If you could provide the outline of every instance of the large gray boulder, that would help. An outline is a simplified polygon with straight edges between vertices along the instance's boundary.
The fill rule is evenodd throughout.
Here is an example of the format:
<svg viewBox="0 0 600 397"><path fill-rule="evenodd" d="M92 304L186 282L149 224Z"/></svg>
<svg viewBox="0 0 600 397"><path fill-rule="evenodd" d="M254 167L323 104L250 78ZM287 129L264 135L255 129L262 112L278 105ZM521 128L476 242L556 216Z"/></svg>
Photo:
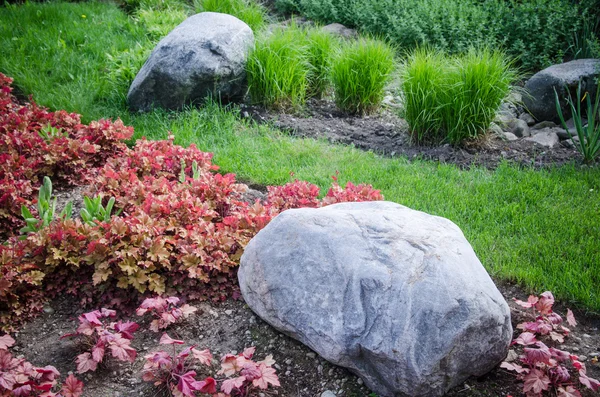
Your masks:
<svg viewBox="0 0 600 397"><path fill-rule="evenodd" d="M339 203L318 209L296 209L284 211L251 240L242 256L238 276L243 297L254 312L271 325L307 345L328 361L347 368L359 375L371 389L382 396L440 396L472 375L479 376L489 371L506 356L512 335L509 307L483 267L459 228L450 221L389 202Z"/></svg>
<svg viewBox="0 0 600 397"><path fill-rule="evenodd" d="M128 100L130 109L138 111L146 111L155 106L167 109L179 109L185 105L200 103L209 96L226 101L236 100L244 94L246 74L245 69L248 52L254 42L253 32L244 22L230 15L210 12L206 12L190 16L159 42L134 80L128 92Z"/></svg>
<svg viewBox="0 0 600 397"><path fill-rule="evenodd" d="M562 110L566 120L570 118L570 111L564 98L570 93L575 100L578 83L582 82L582 92L589 91L593 96L597 89L594 79L600 76L600 59L581 59L551 66L537 73L529 79L525 85L525 89L530 94L523 97L524 104L535 119L539 121L549 120L548 121L560 122L556 107L554 89L558 92Z"/></svg>

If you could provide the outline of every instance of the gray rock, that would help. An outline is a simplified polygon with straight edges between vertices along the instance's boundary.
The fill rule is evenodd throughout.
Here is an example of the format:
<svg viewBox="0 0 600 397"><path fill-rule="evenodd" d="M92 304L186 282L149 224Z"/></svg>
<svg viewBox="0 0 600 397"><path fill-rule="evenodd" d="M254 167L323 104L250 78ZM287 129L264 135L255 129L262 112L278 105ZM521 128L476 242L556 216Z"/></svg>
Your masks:
<svg viewBox="0 0 600 397"><path fill-rule="evenodd" d="M501 138L504 137L504 132L500 126L494 122L492 122L489 127L488 130L490 132Z"/></svg>
<svg viewBox="0 0 600 397"><path fill-rule="evenodd" d="M331 34L337 36L344 38L354 38L358 36L357 30L349 28L341 24L337 23L333 23L322 27L322 30Z"/></svg>
<svg viewBox="0 0 600 397"><path fill-rule="evenodd" d="M504 139L508 141L514 141L518 140L518 138L515 134L508 132L504 132L503 135Z"/></svg>
<svg viewBox="0 0 600 397"><path fill-rule="evenodd" d="M552 129L548 128L549 129L544 129L537 132L531 137L525 139L531 141L543 146L550 148L554 147L560 141L558 135Z"/></svg>
<svg viewBox="0 0 600 397"><path fill-rule="evenodd" d="M508 123L507 127L510 128L510 132L516 136L519 137L527 137L531 135L530 130L526 121L519 119L513 119Z"/></svg>
<svg viewBox="0 0 600 397"><path fill-rule="evenodd" d="M580 59L561 64L551 66L535 74L525 85L525 90L529 93L524 98L524 104L533 117L538 120L547 120L559 122L558 114L556 110L554 88L558 93L562 111L566 118L570 118L570 113L565 98L568 92L575 93L578 84L581 80L583 91L588 90L590 94L594 95L597 89L597 85L594 81L600 74L600 59Z"/></svg>
<svg viewBox="0 0 600 397"><path fill-rule="evenodd" d="M531 127L531 130L541 130L547 128L552 128L557 127L557 124L551 121L543 121L539 123L538 123Z"/></svg>
<svg viewBox="0 0 600 397"><path fill-rule="evenodd" d="M495 123L505 130L510 130L509 125L515 118L515 116L508 112L498 112L494 120Z"/></svg>
<svg viewBox="0 0 600 397"><path fill-rule="evenodd" d="M576 130L575 129L575 122L573 118L570 119L565 122L565 123L567 127L568 128L572 131ZM586 127L587 125L587 119L583 118L581 119L582 125L582 126Z"/></svg>
<svg viewBox="0 0 600 397"><path fill-rule="evenodd" d="M528 113L524 112L519 115L519 119L520 119L526 122L528 126L533 126L535 123L535 119Z"/></svg>
<svg viewBox="0 0 600 397"><path fill-rule="evenodd" d="M277 329L301 341L331 363L348 368L363 379L367 387L382 396L440 396L472 375L479 376L489 371L506 356L512 335L509 308L458 227L450 221L389 202L339 203L318 209L307 208L288 210L280 214L251 240L242 256L238 277L244 299L254 312Z"/></svg>
<svg viewBox="0 0 600 397"><path fill-rule="evenodd" d="M190 16L159 42L131 85L128 95L129 108L138 111L146 111L156 106L168 109L179 109L188 104L196 104L211 96L227 102L241 98L244 93L246 60L248 52L254 42L253 32L245 23L230 15L210 12L206 12Z"/></svg>
<svg viewBox="0 0 600 397"><path fill-rule="evenodd" d="M557 134L560 140L566 140L571 138L571 137L568 132L564 129L562 128L557 127L549 129L551 130ZM576 133L574 129L572 129L570 130L571 134L576 135Z"/></svg>

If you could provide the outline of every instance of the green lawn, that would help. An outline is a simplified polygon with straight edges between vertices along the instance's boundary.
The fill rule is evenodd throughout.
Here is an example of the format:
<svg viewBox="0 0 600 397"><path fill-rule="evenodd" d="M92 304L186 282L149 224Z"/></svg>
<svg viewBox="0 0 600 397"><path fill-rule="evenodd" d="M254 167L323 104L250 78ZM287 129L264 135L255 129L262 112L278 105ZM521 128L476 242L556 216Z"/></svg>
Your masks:
<svg viewBox="0 0 600 397"><path fill-rule="evenodd" d="M240 119L235 108L227 110L213 104L179 113L155 112L141 115L128 113L125 105L126 85L109 80L115 67L108 54L112 57L149 41L146 28L136 23L116 6L109 3L30 3L0 8L0 71L14 78L17 86L44 106L81 113L85 121L106 117L120 117L136 129L136 138L165 139L170 131L176 135L175 142L184 145L195 143L201 150L215 152L215 163L221 166L223 171L236 173L239 179L260 184L281 184L290 180L290 173L324 187L329 185L331 175L340 171L340 181L367 182L382 190L386 198L413 208L449 218L461 227L485 266L496 279L517 281L529 291L539 293L550 289L559 299L576 302L582 308L600 312L600 169L572 166L540 171L519 168L506 164L493 171L478 168L462 171L453 166L420 161L410 162L402 158L389 159L347 147L331 145L321 141L291 138L275 130L251 124Z"/></svg>

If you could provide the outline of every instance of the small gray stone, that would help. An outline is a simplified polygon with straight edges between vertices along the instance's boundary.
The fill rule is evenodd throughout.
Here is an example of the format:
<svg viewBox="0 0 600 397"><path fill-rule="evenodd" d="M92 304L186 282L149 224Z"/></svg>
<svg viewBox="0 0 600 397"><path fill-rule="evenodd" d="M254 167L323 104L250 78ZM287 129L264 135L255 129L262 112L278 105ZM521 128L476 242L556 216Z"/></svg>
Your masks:
<svg viewBox="0 0 600 397"><path fill-rule="evenodd" d="M519 119L520 119L526 122L528 126L532 126L535 124L535 120L529 113L525 112L519 115Z"/></svg>
<svg viewBox="0 0 600 397"><path fill-rule="evenodd" d="M579 357L578 355L579 361L586 361L587 359L587 357L583 355L580 355Z"/></svg>
<svg viewBox="0 0 600 397"><path fill-rule="evenodd" d="M336 397L336 394L333 392L329 390L327 390L323 392L320 397Z"/></svg>
<svg viewBox="0 0 600 397"><path fill-rule="evenodd" d="M514 134L510 132L504 132L503 135L504 139L505 139L510 142L518 140L518 137Z"/></svg>
<svg viewBox="0 0 600 397"><path fill-rule="evenodd" d="M560 141L558 136L555 132L550 129L539 130L534 136L525 139L531 141L543 146L550 148L554 147Z"/></svg>
<svg viewBox="0 0 600 397"><path fill-rule="evenodd" d="M557 124L551 121L543 121L539 123L538 123L531 127L531 130L539 130L547 128L551 128L558 127Z"/></svg>
<svg viewBox="0 0 600 397"><path fill-rule="evenodd" d="M509 350L508 354L505 360L507 362L512 362L517 360L519 356L517 352L515 350L511 349L512 350Z"/></svg>
<svg viewBox="0 0 600 397"><path fill-rule="evenodd" d="M357 37L358 33L355 29L348 28L341 24L337 23L333 23L323 27L322 30L336 36L343 38L352 38Z"/></svg>
<svg viewBox="0 0 600 397"><path fill-rule="evenodd" d="M494 122L492 122L489 127L488 130L491 134L492 133L501 138L504 136L504 132L500 126Z"/></svg>
<svg viewBox="0 0 600 397"><path fill-rule="evenodd" d="M562 128L556 127L550 129L557 134L559 138L559 139L564 140L570 139L571 137L568 132L564 129ZM570 129L571 134L572 134L576 135L575 131L571 130Z"/></svg>
<svg viewBox="0 0 600 397"><path fill-rule="evenodd" d="M513 119L507 125L510 130L511 133L518 137L526 137L531 135L530 132L529 127L526 121L519 119Z"/></svg>
<svg viewBox="0 0 600 397"><path fill-rule="evenodd" d="M316 353L312 352L308 352L310 353L306 353L306 356L312 359L315 359L316 357Z"/></svg>
<svg viewBox="0 0 600 397"><path fill-rule="evenodd" d="M44 313L49 314L54 314L55 312L55 311L51 306L47 305L46 304L43 308Z"/></svg>

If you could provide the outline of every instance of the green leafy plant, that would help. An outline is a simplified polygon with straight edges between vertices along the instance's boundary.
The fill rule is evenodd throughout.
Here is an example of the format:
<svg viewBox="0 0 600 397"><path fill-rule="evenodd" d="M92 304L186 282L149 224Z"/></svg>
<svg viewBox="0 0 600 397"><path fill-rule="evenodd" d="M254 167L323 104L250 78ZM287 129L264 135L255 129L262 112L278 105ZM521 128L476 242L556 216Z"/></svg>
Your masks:
<svg viewBox="0 0 600 397"><path fill-rule="evenodd" d="M45 124L38 132L39 136L48 142L61 137L67 137L69 132L63 131L59 128L54 127L50 124Z"/></svg>
<svg viewBox="0 0 600 397"><path fill-rule="evenodd" d="M21 234L25 235L32 232L36 232L46 227L55 219L56 207L56 198L52 199L52 184L50 179L46 176L43 180L43 184L40 188L38 198L37 207L39 219L34 216L28 208L24 204L21 208L22 215L27 225L20 230ZM60 212L59 217L61 219L70 219L72 214L72 202L68 202L64 209Z"/></svg>
<svg viewBox="0 0 600 397"><path fill-rule="evenodd" d="M582 97L581 92L581 82L577 89L577 100L573 99L570 92L568 92L567 103L571 111L578 140L573 139L573 135L567 125L562 111L558 94L555 89L555 100L557 111L563 127L568 133L576 147L583 157L585 163L592 164L600 154L600 122L598 121L600 117L600 92L597 92L595 100L592 106L592 100L587 91ZM587 111L586 115L589 124L584 125L584 115L582 114L581 103L586 99Z"/></svg>
<svg viewBox="0 0 600 397"><path fill-rule="evenodd" d="M265 8L263 5L252 0L195 0L194 3L195 10L198 12L206 12L206 11L223 13L233 15L244 22L255 32L259 30L264 24L267 18L267 13Z"/></svg>
<svg viewBox="0 0 600 397"><path fill-rule="evenodd" d="M461 56L448 56L436 50L426 49L417 49L405 62L402 75L402 89L405 99L404 116L409 124L413 141L420 143L437 143L445 141L454 144L459 144L469 139L473 139L485 133L493 119L502 101L513 90L512 85L519 73L513 68L511 60L499 51L471 49Z"/></svg>
<svg viewBox="0 0 600 397"><path fill-rule="evenodd" d="M103 222L107 222L111 219L113 207L115 203L115 198L112 196L104 207L102 203L102 196L98 195L98 196L91 198L84 196L84 204L85 208L80 209L80 214L83 221L93 226L96 225L96 221ZM118 216L121 212L120 208L115 214Z"/></svg>
<svg viewBox="0 0 600 397"><path fill-rule="evenodd" d="M307 54L307 41L304 32L294 24L284 29L278 29L270 35L262 38L257 41L253 50L250 54L247 64L249 91L252 101L267 106L277 108L298 108L305 102L308 85L308 78L311 67Z"/></svg>
<svg viewBox="0 0 600 397"><path fill-rule="evenodd" d="M380 105L384 95L384 88L389 79L394 68L394 50L383 41L369 38L362 38L355 42L344 45L335 58L332 67L332 79L336 104L342 110L352 113L366 114L374 112Z"/></svg>

